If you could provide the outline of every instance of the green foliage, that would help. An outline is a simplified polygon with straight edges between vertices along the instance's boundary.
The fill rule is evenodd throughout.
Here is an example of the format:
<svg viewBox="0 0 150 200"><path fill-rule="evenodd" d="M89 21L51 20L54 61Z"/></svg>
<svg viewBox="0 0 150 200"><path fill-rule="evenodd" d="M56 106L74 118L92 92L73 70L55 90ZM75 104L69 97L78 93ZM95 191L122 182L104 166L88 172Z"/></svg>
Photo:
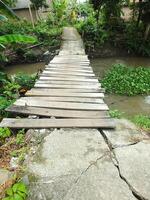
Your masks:
<svg viewBox="0 0 150 200"><path fill-rule="evenodd" d="M4 88L4 90L3 94L7 99L12 100L16 98L17 98L18 94L18 89L19 91L20 85L18 83L12 82L7 82L3 88Z"/></svg>
<svg viewBox="0 0 150 200"><path fill-rule="evenodd" d="M9 35L0 36L0 43L4 44L17 43L22 43L26 44L29 43L33 44L38 41L37 40L35 37L31 36L16 34L7 34Z"/></svg>
<svg viewBox="0 0 150 200"><path fill-rule="evenodd" d="M11 105L14 101L15 100L9 100L5 97L2 97L1 95L0 100L0 120L2 116L3 117L7 117L7 112L4 110Z"/></svg>
<svg viewBox="0 0 150 200"><path fill-rule="evenodd" d="M111 110L109 111L109 115L113 118L118 118L119 119L123 116L123 112L120 111L116 109L115 110Z"/></svg>
<svg viewBox="0 0 150 200"><path fill-rule="evenodd" d="M22 88L30 89L34 86L37 76L38 75L33 75L35 74L31 75L20 73L14 76L14 82L20 86Z"/></svg>
<svg viewBox="0 0 150 200"><path fill-rule="evenodd" d="M150 116L140 115L136 115L132 120L135 124L141 128L146 130L150 130Z"/></svg>
<svg viewBox="0 0 150 200"><path fill-rule="evenodd" d="M0 21L7 21L8 20L6 16L0 14Z"/></svg>
<svg viewBox="0 0 150 200"><path fill-rule="evenodd" d="M141 94L149 94L150 92L150 68L138 67L136 68L128 67L122 64L116 64L112 66L112 67L106 74L103 80L102 81L102 85L106 90L109 93L114 93L124 95L129 95L129 96Z"/></svg>
<svg viewBox="0 0 150 200"><path fill-rule="evenodd" d="M27 196L27 189L24 183L20 182L15 184L11 187L12 188L7 189L6 193L6 197L2 199L5 200L25 200Z"/></svg>
<svg viewBox="0 0 150 200"><path fill-rule="evenodd" d="M0 139L4 139L11 136L11 132L9 128L0 128Z"/></svg>
<svg viewBox="0 0 150 200"><path fill-rule="evenodd" d="M49 7L48 6L46 0L31 0L31 3L34 5L37 10L40 8L44 7L45 8Z"/></svg>
<svg viewBox="0 0 150 200"><path fill-rule="evenodd" d="M0 1L0 13L1 13L8 16L9 17L14 18L18 18L14 11L8 6L10 6L14 5L14 4L16 0L2 0L4 1Z"/></svg>
<svg viewBox="0 0 150 200"><path fill-rule="evenodd" d="M17 134L16 139L16 144L20 145L24 144L25 140L25 130L24 129L20 130Z"/></svg>
<svg viewBox="0 0 150 200"><path fill-rule="evenodd" d="M141 25L137 27L136 23L134 22L128 22L130 23L126 23L126 25L124 37L125 38L124 45L127 50L131 53L135 53L139 55L148 56L150 56L150 36L147 41L143 39L144 37L144 25L140 24Z"/></svg>
<svg viewBox="0 0 150 200"><path fill-rule="evenodd" d="M52 9L51 13L50 13L47 21L49 25L57 26L61 26L66 25L67 17L67 8L68 4L67 0L52 0Z"/></svg>

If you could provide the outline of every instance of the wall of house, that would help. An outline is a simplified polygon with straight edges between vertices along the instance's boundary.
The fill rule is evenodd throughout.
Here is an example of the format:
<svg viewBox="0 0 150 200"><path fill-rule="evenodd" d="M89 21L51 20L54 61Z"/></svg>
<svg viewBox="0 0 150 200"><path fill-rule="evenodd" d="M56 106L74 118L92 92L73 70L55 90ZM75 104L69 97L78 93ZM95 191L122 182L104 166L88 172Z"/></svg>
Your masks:
<svg viewBox="0 0 150 200"><path fill-rule="evenodd" d="M29 9L27 8L23 8L25 9L20 9L14 10L14 11L18 17L20 17L22 19L26 19L26 20L31 22L31 17L29 11ZM38 21L37 20L36 14L35 10L32 9L32 14L34 22Z"/></svg>

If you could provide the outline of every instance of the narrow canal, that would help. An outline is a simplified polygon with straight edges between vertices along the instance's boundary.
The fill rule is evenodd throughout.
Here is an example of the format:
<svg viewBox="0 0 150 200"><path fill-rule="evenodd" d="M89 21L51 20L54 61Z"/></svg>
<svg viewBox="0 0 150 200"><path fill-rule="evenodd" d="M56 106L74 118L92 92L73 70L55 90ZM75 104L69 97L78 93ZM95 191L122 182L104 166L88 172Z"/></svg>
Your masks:
<svg viewBox="0 0 150 200"><path fill-rule="evenodd" d="M146 115L150 113L150 96L136 96L132 97L116 95L110 95L106 94L105 96L105 100L111 109L117 109L125 113L126 116L129 117L138 114L146 114ZM119 57L115 57L117 58L105 58L93 59L91 60L91 64L95 73L100 79L103 78L107 70L111 68L112 64L118 63L122 63L135 67L141 66L146 67L150 67L150 58L128 57L123 58ZM27 64L21 64L8 66L5 68L5 72L9 75L11 75L16 74L20 72L30 74L37 73L39 69L44 69L45 65L44 61L39 63Z"/></svg>

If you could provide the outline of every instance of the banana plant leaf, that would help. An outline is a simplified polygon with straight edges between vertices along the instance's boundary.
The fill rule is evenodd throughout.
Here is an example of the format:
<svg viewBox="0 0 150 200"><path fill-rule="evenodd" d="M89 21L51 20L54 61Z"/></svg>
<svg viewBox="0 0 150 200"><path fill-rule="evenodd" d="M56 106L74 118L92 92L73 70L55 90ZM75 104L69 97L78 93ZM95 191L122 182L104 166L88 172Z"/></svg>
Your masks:
<svg viewBox="0 0 150 200"><path fill-rule="evenodd" d="M5 16L0 14L0 21L7 21L9 19Z"/></svg>
<svg viewBox="0 0 150 200"><path fill-rule="evenodd" d="M12 9L8 6L2 1L0 0L0 13L10 17L19 19L19 18Z"/></svg>
<svg viewBox="0 0 150 200"><path fill-rule="evenodd" d="M10 34L6 35L0 36L0 44L5 45L13 43L21 43L26 44L30 43L33 44L37 42L37 38L32 36L23 35L19 34Z"/></svg>

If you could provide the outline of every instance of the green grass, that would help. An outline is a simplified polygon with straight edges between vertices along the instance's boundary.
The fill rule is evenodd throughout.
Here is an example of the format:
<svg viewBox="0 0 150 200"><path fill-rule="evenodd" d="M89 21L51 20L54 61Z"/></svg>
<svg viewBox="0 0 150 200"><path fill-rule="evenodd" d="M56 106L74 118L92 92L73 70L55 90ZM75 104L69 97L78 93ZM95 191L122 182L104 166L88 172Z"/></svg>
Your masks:
<svg viewBox="0 0 150 200"><path fill-rule="evenodd" d="M133 117L132 121L139 127L147 131L150 131L150 116L142 115L137 115Z"/></svg>
<svg viewBox="0 0 150 200"><path fill-rule="evenodd" d="M110 109L109 114L112 118L116 118L119 119L123 117L123 112L120 111L116 109L115 110L111 110Z"/></svg>

